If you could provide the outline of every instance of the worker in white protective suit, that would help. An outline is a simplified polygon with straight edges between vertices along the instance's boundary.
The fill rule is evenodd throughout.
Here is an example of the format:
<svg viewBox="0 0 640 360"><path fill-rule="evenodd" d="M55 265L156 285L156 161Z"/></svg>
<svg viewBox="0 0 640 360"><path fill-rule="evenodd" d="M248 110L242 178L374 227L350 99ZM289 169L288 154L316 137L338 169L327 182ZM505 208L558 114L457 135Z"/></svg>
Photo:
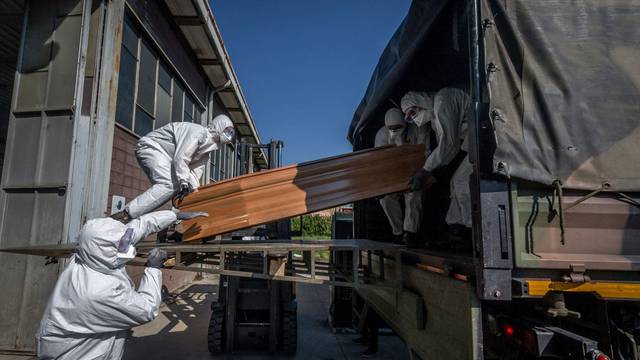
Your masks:
<svg viewBox="0 0 640 360"><path fill-rule="evenodd" d="M463 90L455 88L443 88L436 93L414 92L407 93L401 100L401 107L407 121L411 122L420 127L429 126L434 131L437 141L437 145L430 153L423 168L418 171L410 180L412 189L424 188L426 184L433 183L433 181L424 181L433 176L432 172L436 169L447 165L462 151L467 152L468 123L467 118L470 106L470 98ZM469 184L469 177L472 172L472 166L467 155L462 162L452 177L450 186L451 192L451 199L446 218L447 225L471 227L471 208Z"/></svg>
<svg viewBox="0 0 640 360"><path fill-rule="evenodd" d="M129 202L124 210L113 215L114 219L126 222L156 209L171 199L181 200L187 195L198 188L211 152L232 141L235 133L232 121L225 115L218 115L213 120L211 125L207 127L188 122L170 123L147 134L138 141L135 151L138 162L152 184L149 189Z"/></svg>
<svg viewBox="0 0 640 360"><path fill-rule="evenodd" d="M168 255L162 250L152 249L147 258L147 265L137 291L125 269L125 264L136 256L135 245L147 236L166 228L178 219L194 218L194 213L181 213L165 210L144 215L125 224L110 218L101 218L88 221L80 231L77 249L59 278L47 305L36 336L38 357L42 359L120 359L123 353L125 338L130 328L153 320L158 314L161 298L162 274L160 270Z"/></svg>
<svg viewBox="0 0 640 360"><path fill-rule="evenodd" d="M419 189L414 191L410 191L403 193L395 193L387 195L380 199L380 203L388 219L392 229L395 243L404 243L411 247L416 247L420 245L417 238L417 233L420 227L423 211L422 201L423 197L423 191ZM425 156L429 154L429 131L427 127L421 127L405 122L403 112L396 108L391 108L385 114L385 125L376 134L374 146L377 147L389 145L420 144L425 144ZM404 197L404 215L401 201Z"/></svg>

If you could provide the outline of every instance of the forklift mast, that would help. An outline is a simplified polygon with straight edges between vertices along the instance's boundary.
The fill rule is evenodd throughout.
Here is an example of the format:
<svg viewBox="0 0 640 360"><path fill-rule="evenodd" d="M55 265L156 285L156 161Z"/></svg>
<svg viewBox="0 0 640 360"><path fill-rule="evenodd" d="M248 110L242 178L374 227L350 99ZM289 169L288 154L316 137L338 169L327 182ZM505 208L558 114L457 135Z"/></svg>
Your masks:
<svg viewBox="0 0 640 360"><path fill-rule="evenodd" d="M282 150L284 146L283 141L273 139L267 144L250 144L243 139L237 143L238 155L236 158L237 163L235 176L239 176L252 173L264 169L273 169L282 166ZM261 157L263 154L266 158L266 163L264 168L255 168L253 159Z"/></svg>

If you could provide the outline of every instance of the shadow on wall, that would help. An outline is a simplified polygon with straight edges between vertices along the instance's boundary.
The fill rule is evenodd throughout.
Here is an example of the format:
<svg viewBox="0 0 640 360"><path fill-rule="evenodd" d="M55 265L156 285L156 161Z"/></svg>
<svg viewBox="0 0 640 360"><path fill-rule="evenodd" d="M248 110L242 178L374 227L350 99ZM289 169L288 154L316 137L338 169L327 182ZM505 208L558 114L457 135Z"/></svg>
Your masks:
<svg viewBox="0 0 640 360"><path fill-rule="evenodd" d="M179 348L182 359L201 358L208 354L207 341L207 334L208 320L198 318L198 314L210 314L211 302L217 299L218 285L194 284L176 296L174 301L165 301L166 306L162 306L158 318L152 322L133 329L125 347L124 359L141 359L145 358L164 359L175 359L175 353L171 352L164 354L155 350ZM156 349L151 353L150 349Z"/></svg>

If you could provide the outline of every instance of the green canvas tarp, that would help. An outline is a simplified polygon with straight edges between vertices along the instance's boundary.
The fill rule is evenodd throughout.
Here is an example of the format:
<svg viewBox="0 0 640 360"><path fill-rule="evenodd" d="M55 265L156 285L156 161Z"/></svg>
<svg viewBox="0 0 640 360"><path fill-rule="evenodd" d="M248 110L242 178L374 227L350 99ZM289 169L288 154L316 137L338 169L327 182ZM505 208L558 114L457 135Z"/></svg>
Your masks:
<svg viewBox="0 0 640 360"><path fill-rule="evenodd" d="M549 185L559 179L566 188L585 189L600 189L605 183L610 190L640 192L640 0L481 0L481 47L484 66L484 88L487 113L477 114L491 118L496 144L480 144L480 151L491 152L494 171L510 177ZM379 122L379 114L374 118L374 111L399 84L402 78L399 74L413 58L418 48L425 46L424 39L444 1L414 0L410 12L386 48L374 73L364 98L354 116L349 133L349 140L356 145L368 123Z"/></svg>

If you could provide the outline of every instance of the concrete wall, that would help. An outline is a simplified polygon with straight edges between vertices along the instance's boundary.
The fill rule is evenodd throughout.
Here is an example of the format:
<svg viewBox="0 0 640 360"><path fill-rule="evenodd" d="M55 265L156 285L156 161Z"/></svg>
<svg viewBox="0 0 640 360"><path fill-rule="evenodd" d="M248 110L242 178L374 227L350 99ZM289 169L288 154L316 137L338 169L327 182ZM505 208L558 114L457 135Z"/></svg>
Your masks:
<svg viewBox="0 0 640 360"><path fill-rule="evenodd" d="M3 20L0 24L0 171L2 168L2 164L4 160L4 154L9 121L14 80L20 45L20 36L24 19L24 3L21 1L8 2L0 3L0 16Z"/></svg>

